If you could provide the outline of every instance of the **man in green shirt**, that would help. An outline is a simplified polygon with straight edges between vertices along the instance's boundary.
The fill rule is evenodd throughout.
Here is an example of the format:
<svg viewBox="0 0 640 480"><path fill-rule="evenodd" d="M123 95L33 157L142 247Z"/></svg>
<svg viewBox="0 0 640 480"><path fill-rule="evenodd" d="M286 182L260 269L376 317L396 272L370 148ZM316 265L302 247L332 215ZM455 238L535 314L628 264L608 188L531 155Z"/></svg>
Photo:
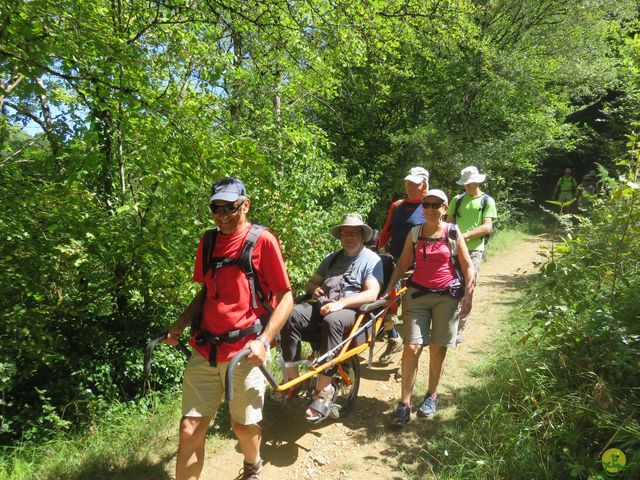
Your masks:
<svg viewBox="0 0 640 480"><path fill-rule="evenodd" d="M486 180L486 175L480 174L476 166L470 166L461 170L461 178L455 183L464 186L465 192L453 198L448 208L446 221L450 223L456 223L463 235L474 267L476 279L478 274L485 247L485 237L491 234L493 221L497 216L495 201L492 197L481 191L479 184ZM457 343L463 342L464 332L469 320L469 316L459 319Z"/></svg>
<svg viewBox="0 0 640 480"><path fill-rule="evenodd" d="M575 196L577 187L577 183L575 179L572 175L572 170L568 166L564 171L564 175L558 179L554 190L553 197L557 195L558 201L565 203L571 201Z"/></svg>

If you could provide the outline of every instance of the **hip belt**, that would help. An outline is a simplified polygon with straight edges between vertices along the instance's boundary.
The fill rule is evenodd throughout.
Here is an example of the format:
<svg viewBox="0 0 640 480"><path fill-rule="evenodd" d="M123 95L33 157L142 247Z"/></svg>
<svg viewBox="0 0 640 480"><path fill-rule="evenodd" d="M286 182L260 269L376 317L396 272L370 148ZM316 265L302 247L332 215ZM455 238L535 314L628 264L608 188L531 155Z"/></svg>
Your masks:
<svg viewBox="0 0 640 480"><path fill-rule="evenodd" d="M449 295L449 288L434 289L428 288L420 285L410 280L407 283L407 284L418 291L410 293L412 299L418 298L427 294L432 293L440 295Z"/></svg>
<svg viewBox="0 0 640 480"><path fill-rule="evenodd" d="M212 366L217 366L217 347L222 343L236 343L249 336L260 333L270 317L266 316L257 319L253 325L244 329L232 330L220 335L213 335L212 333L205 330L199 330L194 336L195 343L200 347L210 343L209 364Z"/></svg>

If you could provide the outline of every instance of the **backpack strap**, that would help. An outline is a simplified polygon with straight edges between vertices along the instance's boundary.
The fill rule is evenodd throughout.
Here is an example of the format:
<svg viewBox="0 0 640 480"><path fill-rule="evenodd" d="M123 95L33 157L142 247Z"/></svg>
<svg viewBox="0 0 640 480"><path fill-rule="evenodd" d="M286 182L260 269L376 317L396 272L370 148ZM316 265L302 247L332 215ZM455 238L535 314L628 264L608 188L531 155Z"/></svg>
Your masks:
<svg viewBox="0 0 640 480"><path fill-rule="evenodd" d="M459 280L463 283L463 276L459 262L457 250L458 250L459 238L459 229L456 224L447 223L447 233L448 245L450 250L451 256L451 262L457 275Z"/></svg>
<svg viewBox="0 0 640 480"><path fill-rule="evenodd" d="M422 228L424 224L420 224L415 226L411 228L412 241L414 248L418 241L421 231Z"/></svg>
<svg viewBox="0 0 640 480"><path fill-rule="evenodd" d="M252 257L253 251L260 236L265 230L264 226L257 224L252 224L250 230L245 239L240 256L238 260L240 269L247 275L249 283L251 296L251 304L253 309L257 309L258 305L257 300L258 298L268 312L274 311L269 303L257 277L253 264Z"/></svg>
<svg viewBox="0 0 640 480"><path fill-rule="evenodd" d="M205 278L207 272L211 266L211 256L218 232L218 228L215 228L206 230L203 239L202 255L201 262L202 266L203 284L199 313L193 317L191 326L192 332L199 331L204 309L204 305L208 294Z"/></svg>
<svg viewBox="0 0 640 480"><path fill-rule="evenodd" d="M459 241L458 234L459 230L456 224L449 223L447 226L447 234L446 234L448 241L449 247L451 251L451 256L457 258L457 249Z"/></svg>
<svg viewBox="0 0 640 480"><path fill-rule="evenodd" d="M486 209L489 197L489 195L485 193L483 193L481 200L481 211L482 221L484 218L484 213Z"/></svg>
<svg viewBox="0 0 640 480"><path fill-rule="evenodd" d="M411 233L413 248L412 247L413 257L413 263L415 266L416 259L416 255L415 253L417 244L419 240L422 229L422 228L424 224L420 224L413 227L412 228L410 232Z"/></svg>
<svg viewBox="0 0 640 480"><path fill-rule="evenodd" d="M484 224L484 213L487 207L488 201L488 200L492 198L487 194L485 192L482 197L481 204L481 220ZM488 234L482 237L485 247L488 245L491 235L491 233ZM484 257L484 251L483 249L483 259ZM493 227L493 222L492 224L492 229Z"/></svg>
<svg viewBox="0 0 640 480"><path fill-rule="evenodd" d="M242 329L229 331L221 335L214 335L207 331L201 330L197 332L194 338L197 345L202 346L210 344L209 364L214 367L217 366L217 347L222 343L235 343L245 338L250 335L260 334L269 318L259 318L249 327Z"/></svg>
<svg viewBox="0 0 640 480"><path fill-rule="evenodd" d="M205 277L207 272L211 267L211 257L217 236L218 232L218 228L213 228L205 231L203 238L202 261L202 270L203 278Z"/></svg>
<svg viewBox="0 0 640 480"><path fill-rule="evenodd" d="M329 264L327 268L327 273L335 263L340 255L345 251L342 249L340 250L336 251L331 254L332 256L329 261Z"/></svg>
<svg viewBox="0 0 640 480"><path fill-rule="evenodd" d="M461 204L462 200L466 194L466 192L462 192L464 193L458 195L455 197L456 201L456 203L453 214L453 223L456 223L457 220L456 220L459 215L459 211Z"/></svg>

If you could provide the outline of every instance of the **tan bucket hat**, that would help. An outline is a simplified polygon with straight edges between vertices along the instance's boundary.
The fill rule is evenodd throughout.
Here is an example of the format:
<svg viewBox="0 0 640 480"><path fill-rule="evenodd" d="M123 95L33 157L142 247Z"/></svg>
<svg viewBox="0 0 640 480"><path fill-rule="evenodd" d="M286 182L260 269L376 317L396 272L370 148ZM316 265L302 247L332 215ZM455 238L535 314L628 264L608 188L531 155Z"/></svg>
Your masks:
<svg viewBox="0 0 640 480"><path fill-rule="evenodd" d="M342 222L338 225L331 228L331 233L335 238L340 239L340 231L341 227L345 226L349 226L360 227L363 229L363 240L365 243L369 241L373 234L372 228L365 224L360 214L345 214L342 218Z"/></svg>

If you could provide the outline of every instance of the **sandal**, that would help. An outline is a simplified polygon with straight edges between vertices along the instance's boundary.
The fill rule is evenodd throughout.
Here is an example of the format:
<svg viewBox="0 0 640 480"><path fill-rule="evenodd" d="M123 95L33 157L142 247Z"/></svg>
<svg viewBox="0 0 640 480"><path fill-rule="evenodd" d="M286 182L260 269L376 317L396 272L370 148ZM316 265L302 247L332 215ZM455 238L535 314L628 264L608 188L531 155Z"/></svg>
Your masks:
<svg viewBox="0 0 640 480"><path fill-rule="evenodd" d="M318 392L314 395L314 399L308 404L307 408L313 410L318 413L315 415L305 415L306 420L311 423L316 424L326 419L330 414L334 402L334 398L336 390L334 386L330 384L327 389Z"/></svg>

